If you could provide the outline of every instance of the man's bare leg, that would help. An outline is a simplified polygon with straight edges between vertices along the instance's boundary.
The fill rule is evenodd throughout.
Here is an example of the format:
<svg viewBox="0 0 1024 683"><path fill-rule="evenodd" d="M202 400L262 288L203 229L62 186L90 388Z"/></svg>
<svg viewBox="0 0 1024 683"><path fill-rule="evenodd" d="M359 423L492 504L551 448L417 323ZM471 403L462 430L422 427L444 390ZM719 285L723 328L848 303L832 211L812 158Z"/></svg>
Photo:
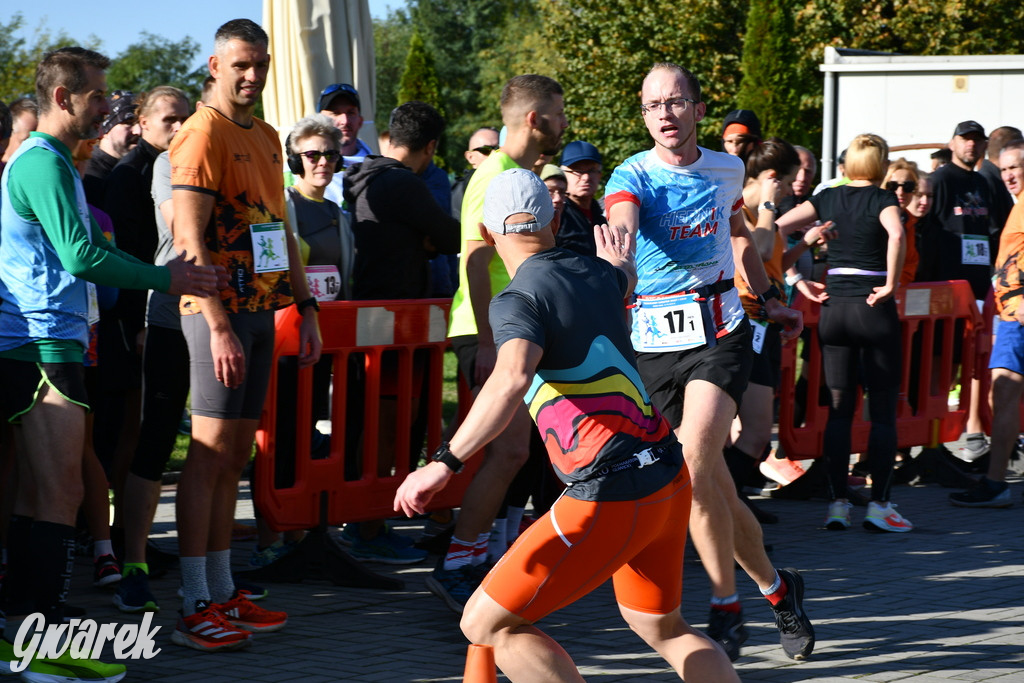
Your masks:
<svg viewBox="0 0 1024 683"><path fill-rule="evenodd" d="M991 398L992 417L991 434L991 454L987 478L995 483L1005 481L1008 464L1017 442L1020 432L1020 403L1024 388L1024 376L1005 368L996 368L991 371L992 375Z"/></svg>
<svg viewBox="0 0 1024 683"><path fill-rule="evenodd" d="M496 664L509 680L536 683L551 681L584 682L572 659L558 643L531 624L502 607L482 590L478 588L466 605L460 625L464 634L473 643L494 646Z"/></svg>
<svg viewBox="0 0 1024 683"><path fill-rule="evenodd" d="M719 645L686 623L683 619L678 608L670 614L658 615L634 611L619 604L619 610L630 628L664 658L682 679L698 683L702 681L717 683L728 683L739 679L724 652Z"/></svg>
<svg viewBox="0 0 1024 683"><path fill-rule="evenodd" d="M126 479L124 498L124 525L125 553L124 562L141 564L146 562L146 545L159 500L161 489L161 482L148 480L129 472Z"/></svg>

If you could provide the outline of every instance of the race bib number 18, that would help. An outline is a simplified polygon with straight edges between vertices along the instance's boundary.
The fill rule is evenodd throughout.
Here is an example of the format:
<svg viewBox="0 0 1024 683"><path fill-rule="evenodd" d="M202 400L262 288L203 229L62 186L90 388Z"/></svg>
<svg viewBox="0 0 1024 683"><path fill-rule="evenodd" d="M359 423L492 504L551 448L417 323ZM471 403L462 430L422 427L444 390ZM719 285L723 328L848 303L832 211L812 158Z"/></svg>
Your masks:
<svg viewBox="0 0 1024 683"><path fill-rule="evenodd" d="M683 350L703 345L706 341L701 309L695 294L682 294L670 296L651 298L638 298L633 311L632 341L636 351L657 352Z"/></svg>

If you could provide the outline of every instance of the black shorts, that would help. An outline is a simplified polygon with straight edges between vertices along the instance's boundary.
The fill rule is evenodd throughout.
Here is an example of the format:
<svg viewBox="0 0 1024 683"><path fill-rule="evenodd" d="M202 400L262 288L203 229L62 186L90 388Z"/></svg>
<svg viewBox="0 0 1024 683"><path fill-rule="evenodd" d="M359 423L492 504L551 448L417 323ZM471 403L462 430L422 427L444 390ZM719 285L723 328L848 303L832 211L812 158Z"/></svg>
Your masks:
<svg viewBox="0 0 1024 683"><path fill-rule="evenodd" d="M217 380L210 346L210 330L202 313L182 316L182 331L188 346L190 361L191 410L194 415L223 419L260 419L269 381L274 350L275 330L275 311L228 313L232 330L237 335L245 356L245 376L241 385L232 390Z"/></svg>
<svg viewBox="0 0 1024 683"><path fill-rule="evenodd" d="M462 374L466 381L467 385L472 389L475 385L474 379L475 373L475 364L477 352L479 347L476 335L463 335L450 338L452 349L456 356L459 370Z"/></svg>
<svg viewBox="0 0 1024 683"><path fill-rule="evenodd" d="M770 323L767 328L763 345L760 353L753 353L752 365L749 378L749 383L769 387L773 389L777 388L780 380L781 358L781 329L778 324Z"/></svg>
<svg viewBox="0 0 1024 683"><path fill-rule="evenodd" d="M717 340L714 346L704 346L689 350L657 353L638 352L636 356L639 371L653 403L665 417L674 430L681 425L685 385L694 380L704 380L721 388L732 398L738 407L748 382L753 356L750 325L745 318L733 332Z"/></svg>
<svg viewBox="0 0 1024 683"><path fill-rule="evenodd" d="M47 385L69 402L90 410L84 375L84 367L82 363L43 363L0 358L0 377L2 377L2 391L0 391L0 415L11 424L20 424L22 416L34 407L43 388Z"/></svg>

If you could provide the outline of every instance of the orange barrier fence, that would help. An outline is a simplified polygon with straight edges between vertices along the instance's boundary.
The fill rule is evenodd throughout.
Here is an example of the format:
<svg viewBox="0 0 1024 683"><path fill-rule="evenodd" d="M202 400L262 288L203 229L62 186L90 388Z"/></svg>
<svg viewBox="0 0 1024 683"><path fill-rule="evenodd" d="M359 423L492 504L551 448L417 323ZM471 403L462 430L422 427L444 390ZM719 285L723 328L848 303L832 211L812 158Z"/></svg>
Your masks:
<svg viewBox="0 0 1024 683"><path fill-rule="evenodd" d="M899 290L896 298L902 326L902 366L897 417L898 443L900 447L933 446L960 438L967 416L971 393L969 377L984 377L987 373L991 316L987 325L979 311L970 286L964 280L933 283L915 283ZM824 382L818 333L820 305L799 297L793 306L803 312L806 331L801 359L796 342L783 347L779 402L779 441L787 457L794 460L816 458L821 455L829 401ZM852 452L866 452L870 423L864 417L862 393L855 415L852 436ZM959 405L953 408L947 404L954 363L960 363L962 380ZM954 358L955 344L954 335L961 332L958 357Z"/></svg>
<svg viewBox="0 0 1024 683"><path fill-rule="evenodd" d="M279 414L278 388L283 360L297 355L300 317L293 306L277 312L274 360L268 395L257 434L257 460L254 476L254 501L271 527L278 531L393 517L392 503L396 489L420 457L419 443L412 445L410 434L418 414L425 417L427 453L431 453L441 441L443 356L448 344L446 337L449 298L406 301L342 301L321 303L320 323L324 356L331 356L330 447L323 453L311 454L314 395L313 369L299 370L293 405L284 401L285 411ZM431 510L458 506L477 465L476 459L431 502ZM382 453L394 453L394 473L378 474L378 459ZM283 484L275 473L284 466L291 476ZM294 435L293 443L278 439L281 432ZM283 430L284 422L309 427Z"/></svg>

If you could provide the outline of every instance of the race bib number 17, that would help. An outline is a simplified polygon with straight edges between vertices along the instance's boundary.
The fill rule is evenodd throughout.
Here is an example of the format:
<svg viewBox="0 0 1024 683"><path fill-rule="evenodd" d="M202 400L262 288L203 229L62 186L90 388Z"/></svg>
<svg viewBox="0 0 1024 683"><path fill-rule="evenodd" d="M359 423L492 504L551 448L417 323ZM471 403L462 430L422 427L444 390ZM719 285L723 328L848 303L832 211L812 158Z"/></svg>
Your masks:
<svg viewBox="0 0 1024 683"><path fill-rule="evenodd" d="M701 307L695 294L680 294L670 296L645 298L638 297L633 312L632 341L635 351L658 352L684 350L703 345L706 341Z"/></svg>

